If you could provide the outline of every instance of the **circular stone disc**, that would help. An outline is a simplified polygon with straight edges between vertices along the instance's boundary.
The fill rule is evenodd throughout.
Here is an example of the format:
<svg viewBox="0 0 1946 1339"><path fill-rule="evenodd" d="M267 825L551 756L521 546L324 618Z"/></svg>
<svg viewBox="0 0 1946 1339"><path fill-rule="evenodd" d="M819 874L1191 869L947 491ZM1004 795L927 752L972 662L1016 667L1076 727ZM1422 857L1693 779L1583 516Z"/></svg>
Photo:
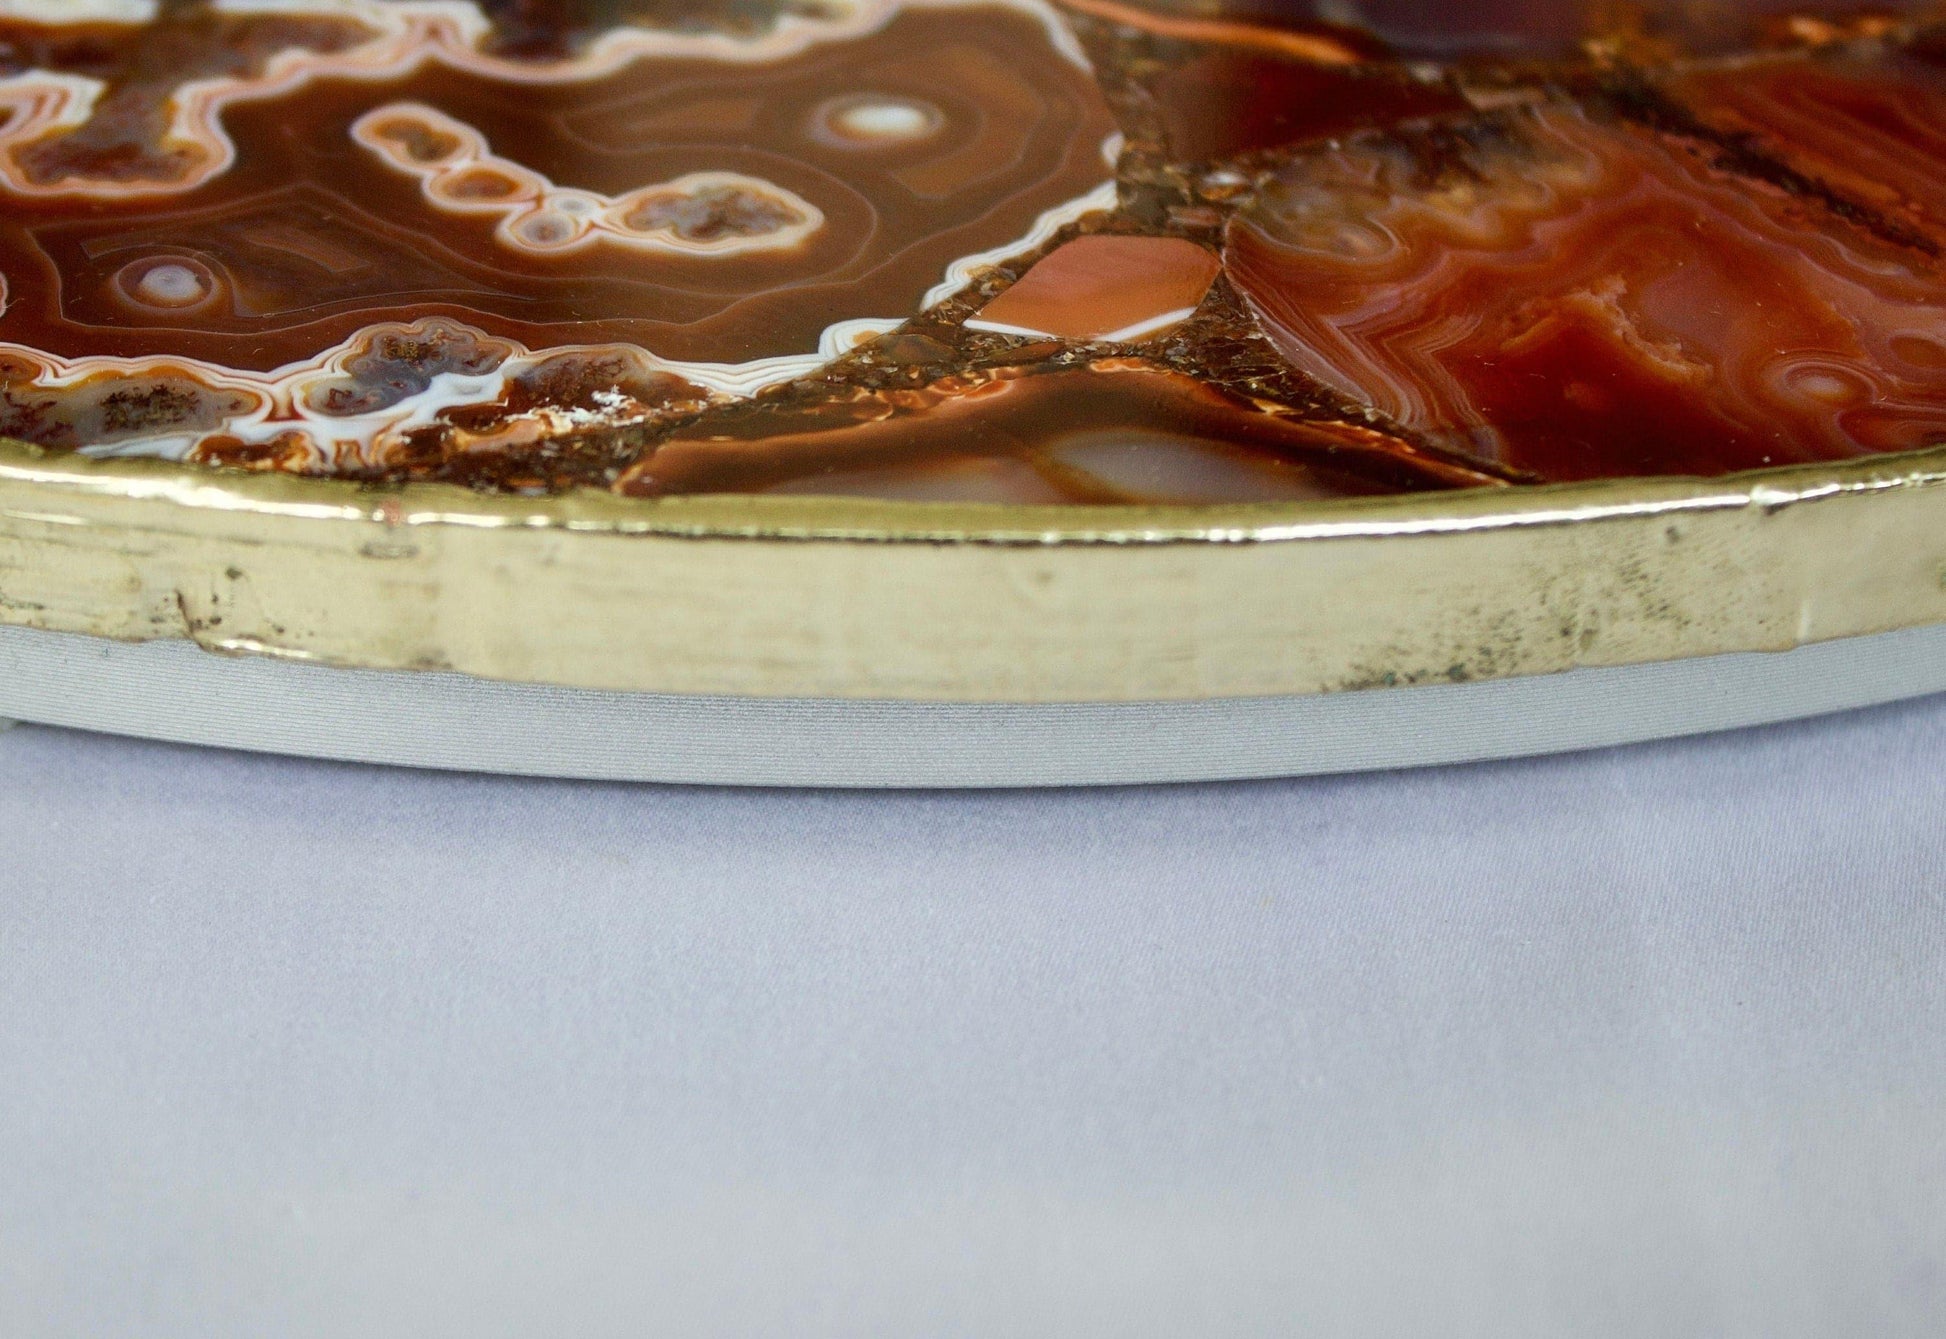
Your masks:
<svg viewBox="0 0 1946 1339"><path fill-rule="evenodd" d="M385 488L61 455L0 443L0 715L171 739L384 762L574 776L770 784L981 785L1129 782L1275 775L1444 762L1607 744L1812 714L1946 688L1946 455L1938 452L1704 480L1650 480L1327 503L1205 508L1020 508L797 498L502 498L431 485Z"/></svg>

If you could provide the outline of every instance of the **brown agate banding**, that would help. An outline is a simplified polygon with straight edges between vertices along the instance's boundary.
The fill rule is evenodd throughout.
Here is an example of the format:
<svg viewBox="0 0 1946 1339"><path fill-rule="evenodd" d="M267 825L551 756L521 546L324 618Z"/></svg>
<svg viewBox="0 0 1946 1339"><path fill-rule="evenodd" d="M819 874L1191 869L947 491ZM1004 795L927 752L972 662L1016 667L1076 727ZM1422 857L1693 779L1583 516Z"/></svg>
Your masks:
<svg viewBox="0 0 1946 1339"><path fill-rule="evenodd" d="M1406 143L1377 135L1297 159L1229 227L1227 271L1290 363L1416 433L1550 480L1630 473L1714 472L1917 447L1946 436L1946 314L1928 257L1903 250L1836 215L1726 175L1704 154L1648 130L1597 122L1574 110L1552 106L1503 117L1441 168Z"/></svg>
<svg viewBox="0 0 1946 1339"><path fill-rule="evenodd" d="M1688 65L1657 80L1658 87L1709 127L1759 149L1782 166L1866 206L1939 246L1946 247L1946 71L1936 61L1912 56L1860 56L1842 49L1828 52L1763 56Z"/></svg>
<svg viewBox="0 0 1946 1339"><path fill-rule="evenodd" d="M1290 8L1237 0L1195 12L1139 0L696 0L674 26L647 0L591 6L506 0L243 0L182 4L14 0L0 29L0 433L83 452L177 455L212 464L542 492L585 484L647 494L732 488L1072 501L1311 497L1662 472L1698 474L1925 447L1946 437L1946 46L1909 5L1853 16L1834 0L1581 7L1489 0L1428 27L1417 0Z"/></svg>
<svg viewBox="0 0 1946 1339"><path fill-rule="evenodd" d="M334 417L304 387L358 363L387 332L423 323L508 352L501 363L629 344L688 401L740 396L807 373L964 285L981 267L1043 244L1062 226L1110 203L1110 115L1075 39L1041 0L861 0L747 36L618 26L561 56L523 61L492 50L486 21L449 2L353 0L308 14L293 4L131 24L0 21L0 33L48 62L9 81L5 96L40 109L0 127L0 273L16 281L0 322L17 408L0 412L0 428L36 438L74 385L109 385L131 402L151 396L162 368L254 405L212 444L309 442L295 457L319 468L382 464L411 437L506 398L505 378L438 373L397 413ZM112 443L116 449L182 452L194 413L176 423L148 415ZM84 59L128 71L113 84L67 72ZM155 52L175 50L172 23L186 25L174 73L151 70ZM623 405L610 426L639 424L636 406Z"/></svg>

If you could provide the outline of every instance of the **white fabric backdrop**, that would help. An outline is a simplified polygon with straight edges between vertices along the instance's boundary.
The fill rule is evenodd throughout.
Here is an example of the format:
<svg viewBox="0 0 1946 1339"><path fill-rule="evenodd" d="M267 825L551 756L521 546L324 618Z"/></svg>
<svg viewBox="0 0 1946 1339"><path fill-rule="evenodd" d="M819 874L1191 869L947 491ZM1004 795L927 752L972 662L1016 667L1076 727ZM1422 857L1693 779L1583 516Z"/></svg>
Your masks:
<svg viewBox="0 0 1946 1339"><path fill-rule="evenodd" d="M249 757L25 727L0 736L0 1325L3 1336L358 1336L1292 1336L1919 1336L1946 1326L1946 700L1787 727L1591 755L1399 775L1115 792L872 795L639 788L427 774Z"/></svg>

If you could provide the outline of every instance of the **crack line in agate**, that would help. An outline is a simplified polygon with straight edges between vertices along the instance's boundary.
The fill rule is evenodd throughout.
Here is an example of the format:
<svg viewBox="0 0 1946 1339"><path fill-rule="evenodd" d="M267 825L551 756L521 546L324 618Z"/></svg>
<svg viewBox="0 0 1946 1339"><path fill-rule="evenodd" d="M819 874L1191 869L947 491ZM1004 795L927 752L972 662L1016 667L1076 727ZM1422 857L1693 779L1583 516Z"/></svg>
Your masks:
<svg viewBox="0 0 1946 1339"><path fill-rule="evenodd" d="M419 179L425 200L439 212L499 215L495 238L510 249L540 253L566 252L601 241L640 250L709 256L726 256L793 247L824 225L824 214L800 196L770 182L740 173L720 171L690 173L669 181L642 186L620 196L559 187L538 172L492 153L484 136L473 128L421 103L391 103L364 114L351 128L352 138L394 168Z"/></svg>
<svg viewBox="0 0 1946 1339"><path fill-rule="evenodd" d="M1345 43L1321 34L1264 27L1247 22L1161 13L1117 0L1059 0L1065 7L1098 19L1173 39L1250 47L1309 62L1328 65L1356 65L1362 58L1359 52Z"/></svg>

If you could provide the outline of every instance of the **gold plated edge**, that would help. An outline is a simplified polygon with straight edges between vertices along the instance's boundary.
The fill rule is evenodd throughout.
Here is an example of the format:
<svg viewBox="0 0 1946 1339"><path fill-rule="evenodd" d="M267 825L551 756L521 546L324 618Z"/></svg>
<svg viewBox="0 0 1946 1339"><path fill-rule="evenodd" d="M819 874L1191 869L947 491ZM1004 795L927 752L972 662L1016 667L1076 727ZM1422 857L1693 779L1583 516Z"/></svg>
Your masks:
<svg viewBox="0 0 1946 1339"><path fill-rule="evenodd" d="M641 501L588 492L540 499L480 494L444 485L375 486L125 459L96 460L0 441L0 623L128 640L186 638L211 651L361 668L450 670L490 679L634 692L939 701L1154 701L1298 694L1501 677L1731 652L1765 651L1946 620L1946 449L1711 479L1644 479L1322 503L1193 507L1020 507L730 495Z"/></svg>

